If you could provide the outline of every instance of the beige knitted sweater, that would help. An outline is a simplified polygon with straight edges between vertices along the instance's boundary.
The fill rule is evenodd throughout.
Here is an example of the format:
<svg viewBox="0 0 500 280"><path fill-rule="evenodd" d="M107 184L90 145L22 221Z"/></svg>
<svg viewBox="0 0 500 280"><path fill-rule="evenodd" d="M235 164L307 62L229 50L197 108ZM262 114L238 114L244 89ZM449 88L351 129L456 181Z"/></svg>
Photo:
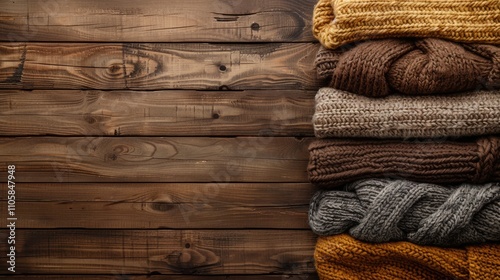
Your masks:
<svg viewBox="0 0 500 280"><path fill-rule="evenodd" d="M500 133L500 91L480 91L448 95L432 96L405 96L393 95L382 98L371 98L331 88L323 88L318 91L316 98L315 112L313 116L313 122L315 135L320 138L333 137L366 137L389 138L424 137L449 137L483 135Z"/></svg>

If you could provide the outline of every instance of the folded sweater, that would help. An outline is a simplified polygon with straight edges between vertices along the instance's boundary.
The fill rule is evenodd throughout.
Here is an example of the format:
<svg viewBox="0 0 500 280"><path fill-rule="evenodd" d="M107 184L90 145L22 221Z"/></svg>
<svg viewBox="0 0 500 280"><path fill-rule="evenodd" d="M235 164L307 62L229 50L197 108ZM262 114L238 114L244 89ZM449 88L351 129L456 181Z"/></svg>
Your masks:
<svg viewBox="0 0 500 280"><path fill-rule="evenodd" d="M470 183L479 184L495 181L500 181L500 137L486 137L477 139L465 139L461 141L449 141L440 139L407 141L399 140L339 139L321 139L313 140L309 147L310 157L307 171L311 182L319 186L334 188L360 179L379 178L402 178L414 181L431 183L444 184Z"/></svg>
<svg viewBox="0 0 500 280"><path fill-rule="evenodd" d="M500 6L498 0L410 0L400 1L378 0L319 0L314 8L313 17L313 34L325 47L333 49L348 43L363 40L382 38L405 37L431 37L447 39L463 42L477 42L493 44L500 44Z"/></svg>
<svg viewBox="0 0 500 280"><path fill-rule="evenodd" d="M348 233L357 239L369 242L409 241L421 245L456 246L464 244L500 241L500 183L493 183L481 185L463 184L459 186L447 186L401 180L381 179L369 179L357 181L346 186L345 191L337 190L320 190L312 197L309 213L309 223L313 231L320 235L332 235L344 233Z"/></svg>
<svg viewBox="0 0 500 280"><path fill-rule="evenodd" d="M318 238L314 255L316 269L321 280L337 280L352 279L369 280L382 279L393 280L397 279L406 280L467 280L486 280L500 279L500 245L494 243L469 246L462 248L444 248L418 245L407 242L395 242L376 244L366 243L355 239L345 234Z"/></svg>
<svg viewBox="0 0 500 280"><path fill-rule="evenodd" d="M388 39L367 41L345 50L332 50L321 47L316 56L315 65L320 78L328 79L328 86L334 88L371 97L380 97L395 93L411 95L427 95L452 93L482 89L489 89L500 88L500 47L492 45L480 44L464 44L434 38L412 39Z"/></svg>
<svg viewBox="0 0 500 280"><path fill-rule="evenodd" d="M316 98L315 112L313 116L313 123L315 135L320 138L333 137L365 137L388 138L426 137L453 137L486 135L500 133L500 91L481 91L441 96L407 96L393 95L378 99L362 96L331 88L323 88L318 91Z"/></svg>

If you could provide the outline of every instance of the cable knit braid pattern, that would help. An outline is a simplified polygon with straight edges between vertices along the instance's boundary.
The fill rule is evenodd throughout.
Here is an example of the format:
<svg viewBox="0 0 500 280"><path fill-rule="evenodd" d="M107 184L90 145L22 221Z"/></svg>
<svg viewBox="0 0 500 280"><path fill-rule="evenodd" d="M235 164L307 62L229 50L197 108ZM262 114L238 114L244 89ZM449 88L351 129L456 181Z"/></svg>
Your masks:
<svg viewBox="0 0 500 280"><path fill-rule="evenodd" d="M452 93L482 89L491 89L500 88L500 47L491 45L479 44L462 44L434 38L427 38L415 40L395 39L376 40L363 42L345 51L332 50L321 47L316 56L315 65L319 78L329 79L329 87L371 97L383 97L394 93L412 95L428 95Z"/></svg>
<svg viewBox="0 0 500 280"><path fill-rule="evenodd" d="M395 242L376 244L362 242L346 234L323 237L319 237L315 249L314 256L316 269L321 280L331 280L358 279L369 280L373 279L400 280L487 280L500 279L500 245L493 243L469 246L462 248L445 248L429 246L422 246L407 242Z"/></svg>
<svg viewBox="0 0 500 280"><path fill-rule="evenodd" d="M310 182L318 186L329 188L338 187L361 179L380 178L406 179L418 182L441 184L451 184L466 183L479 184L500 181L500 137L490 137L459 141L442 141L438 139L409 141L401 140L337 139L314 139L309 146L309 164L307 169Z"/></svg>
<svg viewBox="0 0 500 280"><path fill-rule="evenodd" d="M315 112L312 119L315 135L320 138L335 137L364 137L387 138L428 137L451 137L487 135L500 133L500 91L481 91L440 96L407 96L393 95L377 99L359 95L331 88L321 88L316 95Z"/></svg>
<svg viewBox="0 0 500 280"><path fill-rule="evenodd" d="M312 198L309 211L309 225L315 233L321 235L332 235L344 233L348 233L359 240L377 243L395 241L408 241L421 245L456 246L464 244L500 241L500 183L492 183L481 185L463 184L459 186L445 186L401 180L379 179L369 179L355 182L346 186L347 191L333 190L320 190Z"/></svg>
<svg viewBox="0 0 500 280"><path fill-rule="evenodd" d="M500 44L500 6L498 0L409 0L401 1L377 0L318 0L313 12L313 34L325 47L333 49L348 43L364 40L405 37L430 37L446 39L461 42L470 42L494 44Z"/></svg>

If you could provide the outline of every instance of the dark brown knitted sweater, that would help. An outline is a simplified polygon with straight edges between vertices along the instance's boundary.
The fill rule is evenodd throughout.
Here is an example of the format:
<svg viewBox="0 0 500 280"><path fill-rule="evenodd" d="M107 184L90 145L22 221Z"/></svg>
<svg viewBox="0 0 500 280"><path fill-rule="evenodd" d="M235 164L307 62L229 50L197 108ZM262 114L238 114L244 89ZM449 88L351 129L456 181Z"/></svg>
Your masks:
<svg viewBox="0 0 500 280"><path fill-rule="evenodd" d="M394 39L376 40L364 42L347 50L330 50L322 47L319 51L315 62L318 74L322 78L326 78L330 80L328 85L333 88L372 97L380 97L395 93L414 95L442 94L483 89L500 88L500 47L482 44L465 44L432 38L414 40Z"/></svg>
<svg viewBox="0 0 500 280"><path fill-rule="evenodd" d="M309 146L310 158L308 169L309 180L314 184L324 187L338 187L356 180L371 178L402 178L419 182L448 184L461 183L482 183L500 180L500 137L487 137L466 142L450 141L422 141L364 140L352 139L340 140L334 139L314 140Z"/></svg>

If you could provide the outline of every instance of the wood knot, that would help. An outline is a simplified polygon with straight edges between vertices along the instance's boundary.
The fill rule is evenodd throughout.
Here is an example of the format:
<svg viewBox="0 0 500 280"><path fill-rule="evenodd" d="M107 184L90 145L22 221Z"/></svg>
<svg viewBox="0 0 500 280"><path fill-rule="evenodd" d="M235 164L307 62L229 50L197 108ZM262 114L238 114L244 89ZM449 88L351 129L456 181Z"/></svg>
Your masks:
<svg viewBox="0 0 500 280"><path fill-rule="evenodd" d="M107 67L105 76L111 79L118 79L122 78L125 74L124 72L125 70L121 61L120 62L116 61L117 62L111 62L111 64Z"/></svg>
<svg viewBox="0 0 500 280"><path fill-rule="evenodd" d="M126 145L117 145L113 147L113 152L117 153L118 154L127 154L131 152L131 148L132 148L132 152L134 148Z"/></svg>
<svg viewBox="0 0 500 280"><path fill-rule="evenodd" d="M122 67L121 65L114 63L116 64L112 64L109 68L109 71L112 73L116 73L120 71Z"/></svg>
<svg viewBox="0 0 500 280"><path fill-rule="evenodd" d="M96 121L97 120L93 117L92 117L90 113L85 113L83 117L86 122L90 124L94 124Z"/></svg>
<svg viewBox="0 0 500 280"><path fill-rule="evenodd" d="M110 154L106 154L105 159L105 161L110 160L115 161L119 158L118 157L115 153L108 153Z"/></svg>
<svg viewBox="0 0 500 280"><path fill-rule="evenodd" d="M151 209L152 209L156 211L163 212L167 212L173 209L175 206L170 203L166 202L154 202L152 203L151 204Z"/></svg>
<svg viewBox="0 0 500 280"><path fill-rule="evenodd" d="M217 266L220 264L220 257L213 252L209 250L201 249L192 249L191 244L187 243L184 248L180 251L175 251L164 257L163 261L167 263L170 267L182 273L191 273L195 272L198 268L204 268L204 269Z"/></svg>
<svg viewBox="0 0 500 280"><path fill-rule="evenodd" d="M179 262L182 263L187 263L191 262L192 258L191 254L190 253L191 250L183 250L183 253L182 251L179 257Z"/></svg>
<svg viewBox="0 0 500 280"><path fill-rule="evenodd" d="M260 29L260 25L257 23L255 22L250 25L252 26L250 26L253 31L258 31Z"/></svg>

